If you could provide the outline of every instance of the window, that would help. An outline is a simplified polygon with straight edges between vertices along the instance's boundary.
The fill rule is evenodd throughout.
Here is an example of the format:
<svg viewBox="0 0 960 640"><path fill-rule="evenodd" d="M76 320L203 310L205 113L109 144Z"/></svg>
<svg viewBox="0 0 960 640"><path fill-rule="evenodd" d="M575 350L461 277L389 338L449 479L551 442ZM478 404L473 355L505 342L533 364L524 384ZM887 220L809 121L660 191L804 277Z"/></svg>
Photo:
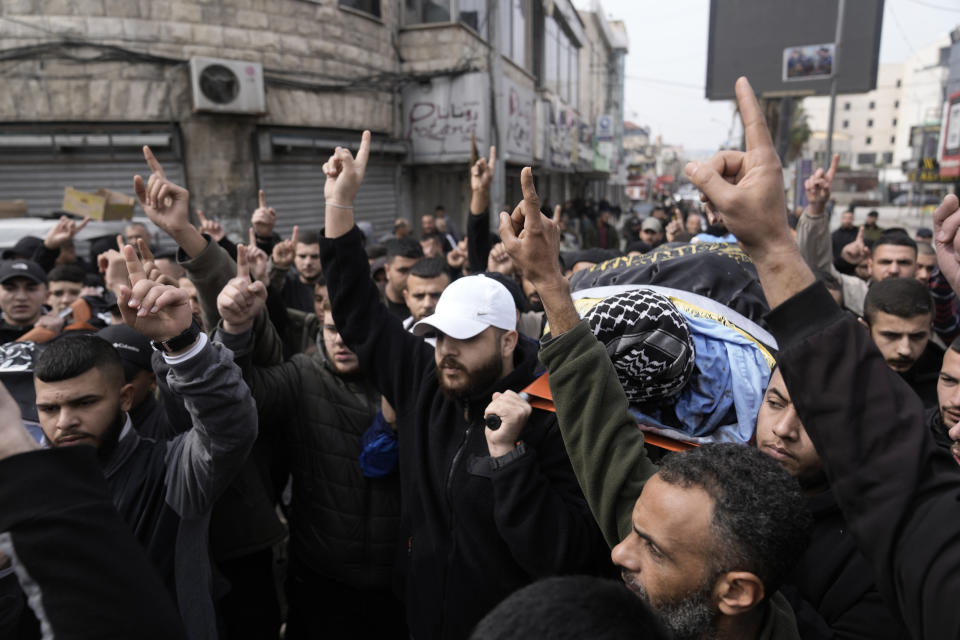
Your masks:
<svg viewBox="0 0 960 640"><path fill-rule="evenodd" d="M459 22L468 26L478 33L482 38L486 39L487 35L487 25L486 0L459 0Z"/></svg>
<svg viewBox="0 0 960 640"><path fill-rule="evenodd" d="M884 152L882 156L882 163L888 165L893 163L893 152Z"/></svg>
<svg viewBox="0 0 960 640"><path fill-rule="evenodd" d="M870 145L872 142L872 138L868 136L869 137L866 137L865 143L866 145Z"/></svg>
<svg viewBox="0 0 960 640"><path fill-rule="evenodd" d="M843 120L842 123L842 128L847 129L845 128L849 128L849 120Z"/></svg>
<svg viewBox="0 0 960 640"><path fill-rule="evenodd" d="M511 0L509 9L500 11L503 19L502 32L503 53L519 66L528 68L526 47L527 37L527 0Z"/></svg>
<svg viewBox="0 0 960 640"><path fill-rule="evenodd" d="M872 165L876 164L876 153L861 153L857 155L857 165Z"/></svg>
<svg viewBox="0 0 960 640"><path fill-rule="evenodd" d="M548 15L545 19L544 44L544 56L545 68L543 84L549 88L568 104L576 107L579 88L579 50L559 22Z"/></svg>
<svg viewBox="0 0 960 640"><path fill-rule="evenodd" d="M899 108L900 104L899 100L896 100L894 103L894 108Z"/></svg>
<svg viewBox="0 0 960 640"><path fill-rule="evenodd" d="M843 107L845 111L849 111L851 108L851 103L849 102L845 102Z"/></svg>
<svg viewBox="0 0 960 640"><path fill-rule="evenodd" d="M451 13L450 0L405 0L406 7L405 18L405 24L415 24L428 23L447 22L451 22Z"/></svg>
<svg viewBox="0 0 960 640"><path fill-rule="evenodd" d="M874 122L872 119L868 119L867 122L867 126L868 128L873 127Z"/></svg>
<svg viewBox="0 0 960 640"><path fill-rule="evenodd" d="M380 0L339 0L339 6L348 8L370 14L378 18L381 17L381 11Z"/></svg>
<svg viewBox="0 0 960 640"><path fill-rule="evenodd" d="M870 101L868 107L868 108L872 110L875 109L875 103L874 101Z"/></svg>
<svg viewBox="0 0 960 640"><path fill-rule="evenodd" d="M892 126L896 126L898 121L897 118L894 118L892 121Z"/></svg>
<svg viewBox="0 0 960 640"><path fill-rule="evenodd" d="M890 144L895 144L896 140L896 136L891 136L890 140Z"/></svg>
<svg viewBox="0 0 960 640"><path fill-rule="evenodd" d="M901 79L897 79L896 82L896 88L901 88L902 86L902 81Z"/></svg>

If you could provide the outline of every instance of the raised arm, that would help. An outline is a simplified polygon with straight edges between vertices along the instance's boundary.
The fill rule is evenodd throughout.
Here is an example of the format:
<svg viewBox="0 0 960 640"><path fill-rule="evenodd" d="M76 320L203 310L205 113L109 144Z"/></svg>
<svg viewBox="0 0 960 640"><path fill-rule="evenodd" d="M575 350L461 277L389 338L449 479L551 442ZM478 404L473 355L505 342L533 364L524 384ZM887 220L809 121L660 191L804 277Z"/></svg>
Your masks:
<svg viewBox="0 0 960 640"><path fill-rule="evenodd" d="M217 298L218 311L223 320L216 334L218 339L233 352L253 395L260 415L269 418L276 418L278 414L290 414L301 388L295 366L290 363L283 363L281 342L264 309L267 293L262 282L251 282L248 270L246 255L250 250L240 245L238 252L237 276L229 281Z"/></svg>
<svg viewBox="0 0 960 640"><path fill-rule="evenodd" d="M864 328L838 308L821 285L812 286L813 276L795 251L788 247L789 232L782 216L782 185L779 164L756 101L745 79L741 78L736 88L747 135L747 153L726 152L705 165L689 165L686 172L712 203L720 208L731 231L736 234L755 263L772 311L766 319L780 346L778 360L797 412L824 464L830 484L852 533L874 570L879 589L889 603L896 605L915 638L960 638L960 611L953 605L960 590L960 523L955 516L960 493L960 474L949 456L935 447L918 398L895 372L889 369ZM955 197L947 198L936 216L938 249L950 252L960 245L956 232L960 224ZM960 266L953 252L953 276L960 274Z"/></svg>
<svg viewBox="0 0 960 640"><path fill-rule="evenodd" d="M839 155L834 153L830 166L826 172L820 167L804 183L808 204L797 224L797 243L803 256L809 265L827 272L834 272L831 237L829 231L829 220L825 212L825 205L830 198L833 181L836 173Z"/></svg>
<svg viewBox="0 0 960 640"><path fill-rule="evenodd" d="M480 273L487 270L488 257L491 249L489 209L491 183L495 173L496 157L496 146L490 146L489 159L480 157L471 169L470 176L471 193L470 210L467 225L467 246L469 267L472 273Z"/></svg>
<svg viewBox="0 0 960 640"><path fill-rule="evenodd" d="M51 638L84 638L133 637L149 639L186 638L178 612L141 547L115 509L93 448L71 447L40 450L22 424L19 406L0 384L0 532L0 557L9 557L36 616L46 627Z"/></svg>
<svg viewBox="0 0 960 640"><path fill-rule="evenodd" d="M208 242L189 221L189 192L184 188L168 180L161 165L147 145L143 149L144 157L151 171L146 183L140 175L134 177L134 190L141 206L150 220L164 231L192 258L198 256Z"/></svg>
<svg viewBox="0 0 960 640"><path fill-rule="evenodd" d="M166 502L183 518L198 517L208 512L219 495L241 467L257 435L256 407L230 352L194 328L189 302L184 290L147 280L133 247L125 246L124 254L132 288L122 287L118 303L125 322L163 347L163 358L169 366L167 381L172 392L181 397L192 419L192 428L167 444Z"/></svg>
<svg viewBox="0 0 960 640"><path fill-rule="evenodd" d="M571 300L568 280L563 277L559 262L560 233L556 223L541 214L530 168L524 168L520 176L524 199L511 215L500 213L500 232L505 248L539 293L550 325L550 338L544 340L540 355L548 370L550 386L566 451L587 501L609 545L614 546L630 531L632 510L645 482L656 470L646 453L643 435L628 409L628 402L606 350L580 318Z"/></svg>
<svg viewBox="0 0 960 640"><path fill-rule="evenodd" d="M358 357L361 369L401 416L405 406L414 401L416 391L425 375L435 375L433 348L403 328L401 321L388 311L380 300L380 294L370 275L369 264L362 246L361 235L354 223L353 202L364 175L370 147L370 132L365 130L356 159L348 149L338 147L323 168L325 175L325 236L321 241L321 260L328 287L334 321L344 341Z"/></svg>

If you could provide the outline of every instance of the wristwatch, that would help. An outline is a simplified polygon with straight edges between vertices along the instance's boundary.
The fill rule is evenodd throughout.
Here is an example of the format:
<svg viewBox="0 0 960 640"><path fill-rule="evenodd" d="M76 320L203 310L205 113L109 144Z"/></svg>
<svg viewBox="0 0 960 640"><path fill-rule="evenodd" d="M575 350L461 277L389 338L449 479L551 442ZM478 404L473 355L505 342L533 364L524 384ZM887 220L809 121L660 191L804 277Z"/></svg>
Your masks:
<svg viewBox="0 0 960 640"><path fill-rule="evenodd" d="M152 341L151 344L154 349L168 354L180 351L190 346L195 342L201 331L201 328L195 317L193 318L190 326L177 336L161 341Z"/></svg>
<svg viewBox="0 0 960 640"><path fill-rule="evenodd" d="M514 449L503 455L498 457L491 457L489 458L491 470L496 471L510 464L524 455L526 451L525 443L522 441L518 441Z"/></svg>

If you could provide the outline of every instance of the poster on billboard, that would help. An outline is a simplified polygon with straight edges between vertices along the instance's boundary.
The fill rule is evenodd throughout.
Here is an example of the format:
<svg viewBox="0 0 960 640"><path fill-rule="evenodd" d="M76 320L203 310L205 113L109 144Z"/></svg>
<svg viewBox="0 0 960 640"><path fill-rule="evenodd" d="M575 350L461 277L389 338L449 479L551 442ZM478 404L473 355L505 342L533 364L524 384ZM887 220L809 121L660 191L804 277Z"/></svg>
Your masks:
<svg viewBox="0 0 960 640"><path fill-rule="evenodd" d="M839 50L835 47L839 3L835 0L710 0L710 8L705 95L710 100L729 100L734 98L734 84L739 76L746 76L759 97L781 97L787 95L829 95L831 84L835 79L838 93L864 93L876 89L884 0L846 0Z"/></svg>
<svg viewBox="0 0 960 640"><path fill-rule="evenodd" d="M833 63L835 52L835 47L832 43L810 45L784 48L783 55L782 77L784 82L829 78L833 75Z"/></svg>

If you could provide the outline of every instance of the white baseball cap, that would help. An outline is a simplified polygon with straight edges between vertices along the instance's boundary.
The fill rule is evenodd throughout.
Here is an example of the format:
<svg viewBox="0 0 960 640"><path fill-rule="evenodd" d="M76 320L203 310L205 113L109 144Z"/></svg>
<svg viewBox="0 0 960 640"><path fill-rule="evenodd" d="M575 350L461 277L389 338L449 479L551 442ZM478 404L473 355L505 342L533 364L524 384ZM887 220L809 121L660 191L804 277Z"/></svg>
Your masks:
<svg viewBox="0 0 960 640"><path fill-rule="evenodd" d="M505 286L493 279L480 275L462 277L450 284L441 295L434 314L419 321L413 326L413 334L424 335L432 330L436 330L455 339L462 340L472 338L491 326L506 330L516 330L516 308L513 298Z"/></svg>

